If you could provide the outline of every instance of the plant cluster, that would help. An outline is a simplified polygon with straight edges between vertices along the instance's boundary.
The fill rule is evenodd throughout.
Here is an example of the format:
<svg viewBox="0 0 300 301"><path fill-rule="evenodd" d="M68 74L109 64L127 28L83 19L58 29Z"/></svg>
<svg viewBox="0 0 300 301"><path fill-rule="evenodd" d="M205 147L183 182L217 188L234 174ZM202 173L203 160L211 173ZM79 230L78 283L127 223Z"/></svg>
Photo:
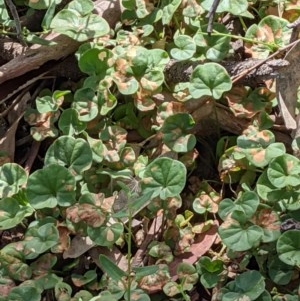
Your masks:
<svg viewBox="0 0 300 301"><path fill-rule="evenodd" d="M85 75L72 89L43 89L24 113L24 119L30 127L30 135L37 141L48 143L40 164L29 173L19 163L9 162L0 165L0 228L2 234L16 231L22 234L16 241L3 244L0 253L0 301L23 300L91 301L136 300L191 300L190 293L196 286L215 300L226 301L242 300L261 301L298 300L300 293L299 279L300 259L300 160L288 150L284 143L275 139L271 114L276 110L277 98L270 85L255 87L235 84L221 61L235 57L234 42L241 39L248 57L265 59L278 50L288 46L292 30L288 25L300 15L300 1L251 1L243 0L221 1L217 10L218 22L214 23L212 34L207 33L207 14L214 1L178 0L122 0L123 11L116 28L110 28L105 19L93 13L94 3L90 0L73 0L57 12L60 1L41 0L37 1L16 1L16 5L26 5L27 13L37 10L45 10L41 26L44 33L53 31L67 36L81 43L75 55L81 72ZM202 141L196 130L197 114L193 114L189 104L201 108L204 102L212 105L212 115L216 115L217 105L228 107L233 118L249 120L241 134L230 133L215 129L218 134L212 151L218 179L197 178L199 153L196 146ZM166 70L174 61L195 65L187 82L167 81ZM158 235L146 245L145 264L136 264L133 258L145 240L151 220L163 219ZM4 2L0 1L0 30L3 35L14 35L14 22L10 17ZM24 28L20 35L25 42L53 45L39 35ZM199 236L205 241L210 232L215 238L203 253ZM235 32L223 19L229 17L240 26L242 32ZM177 258L189 257L196 246L195 259L185 260ZM292 147L297 152L299 141L295 138ZM116 258L118 253L126 261L122 265ZM3 163L8 154L1 154Z"/></svg>

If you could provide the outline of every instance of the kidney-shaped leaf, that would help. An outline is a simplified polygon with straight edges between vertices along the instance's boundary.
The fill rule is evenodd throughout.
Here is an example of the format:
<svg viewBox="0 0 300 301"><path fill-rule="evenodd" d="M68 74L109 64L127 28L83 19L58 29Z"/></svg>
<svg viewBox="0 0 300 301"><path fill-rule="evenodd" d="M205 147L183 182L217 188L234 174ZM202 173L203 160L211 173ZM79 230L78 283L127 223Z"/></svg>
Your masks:
<svg viewBox="0 0 300 301"><path fill-rule="evenodd" d="M232 83L229 75L224 67L216 63L205 63L207 64L200 65L195 68L191 76L191 84L189 88L189 91L193 98L199 98L203 96L211 96L216 99L220 99L223 93L230 90L232 86Z"/></svg>
<svg viewBox="0 0 300 301"><path fill-rule="evenodd" d="M76 176L80 175L84 171L90 168L92 163L92 151L88 143L84 139L78 138L76 139L72 137L66 136L61 136L49 147L45 157L45 165L48 165L54 163L67 167L72 174Z"/></svg>
<svg viewBox="0 0 300 301"><path fill-rule="evenodd" d="M112 57L112 53L109 50L105 49L92 48L84 52L81 56L79 60L79 67L81 71L86 73L90 75L96 75L100 78L104 78L106 71L109 67L108 60Z"/></svg>
<svg viewBox="0 0 300 301"><path fill-rule="evenodd" d="M48 250L52 247L58 244L59 236L58 231L55 225L51 223L48 223L40 226L39 224L29 228L25 235L24 241L26 249L30 251L26 256L27 259L33 259L37 257L41 254Z"/></svg>
<svg viewBox="0 0 300 301"><path fill-rule="evenodd" d="M101 17L97 15L93 14L88 15L83 17L79 15L76 11L68 9L63 9L56 14L52 21L50 26L55 32L60 33L66 35L75 40L81 42L85 41L89 39L99 37L104 35L109 32L109 26L107 22Z"/></svg>
<svg viewBox="0 0 300 301"><path fill-rule="evenodd" d="M268 168L267 173L268 178L272 185L276 187L281 188L288 186L296 186L300 185L300 160L294 156L287 154L278 157L271 161Z"/></svg>
<svg viewBox="0 0 300 301"><path fill-rule="evenodd" d="M144 194L146 195L150 194L152 198L159 197L164 200L169 197L173 197L178 195L183 189L185 185L186 181L186 168L184 164L176 160L162 157L156 159L147 166L144 173L144 177L142 180L142 189Z"/></svg>
<svg viewBox="0 0 300 301"><path fill-rule="evenodd" d="M250 249L258 245L263 235L263 230L259 227L255 225L243 226L236 222L232 222L226 221L220 226L219 230L219 234L221 238L223 243L228 247L234 251L245 251Z"/></svg>
<svg viewBox="0 0 300 301"><path fill-rule="evenodd" d="M217 8L216 12L218 13L225 12L229 12L235 15L239 15L247 11L248 7L248 1L244 0L222 0L224 1L220 1L220 3ZM212 0L205 0L201 2L201 6L206 10L209 11L214 1Z"/></svg>
<svg viewBox="0 0 300 301"><path fill-rule="evenodd" d="M38 289L38 288L32 286L22 285L24 286L19 285L21 286L14 287L10 292L7 298L7 300L23 300L40 301L41 299L41 294Z"/></svg>
<svg viewBox="0 0 300 301"><path fill-rule="evenodd" d="M207 25L198 30L194 37L194 40L197 46L200 47L201 52L206 56L206 58L212 61L220 61L226 57L230 48L230 41L229 32L223 24L214 23L213 28L219 32L223 33L225 35L216 36L218 35L209 36L206 34L207 30Z"/></svg>
<svg viewBox="0 0 300 301"><path fill-rule="evenodd" d="M286 264L299 267L300 265L300 231L298 230L291 230L283 233L279 238L277 242L276 248L280 259L281 260Z"/></svg>
<svg viewBox="0 0 300 301"><path fill-rule="evenodd" d="M256 193L254 192L246 191L236 200L238 201L233 202L229 199L225 199L220 203L219 208L219 213L220 217L224 220L230 213L234 213L235 210L237 210L244 213L245 217L248 219L250 219L256 211L257 208L259 204L259 199Z"/></svg>
<svg viewBox="0 0 300 301"><path fill-rule="evenodd" d="M75 201L75 179L69 171L64 167L60 165L54 164L50 164L42 169L35 172L31 174L28 180L27 194L30 205L36 209L49 208L53 208L58 205L66 207L72 205Z"/></svg>
<svg viewBox="0 0 300 301"><path fill-rule="evenodd" d="M178 35L174 40L176 47L171 49L171 54L173 58L179 61L190 59L194 54L196 51L196 45L194 41L190 36L184 35Z"/></svg>
<svg viewBox="0 0 300 301"><path fill-rule="evenodd" d="M119 223L114 223L116 224L108 225L96 228L90 227L87 228L87 232L89 236L97 245L110 247L120 238L124 231L123 224Z"/></svg>
<svg viewBox="0 0 300 301"><path fill-rule="evenodd" d="M192 134L188 134L187 132L192 129L195 123L191 115L184 113L177 113L179 114L172 115L166 118L163 125L161 130L163 134L163 142L175 152L186 152L191 151L194 147L196 143L196 137Z"/></svg>
<svg viewBox="0 0 300 301"><path fill-rule="evenodd" d="M20 187L25 184L27 180L27 176L25 171L22 167L17 164L13 163L7 163L0 167L0 198L3 197L7 197L11 196L19 191Z"/></svg>
<svg viewBox="0 0 300 301"><path fill-rule="evenodd" d="M30 216L33 212L34 211L32 207L28 206L24 206L20 205L17 199L13 198L5 198L0 200L0 230L3 230L12 228L19 224L25 217Z"/></svg>
<svg viewBox="0 0 300 301"><path fill-rule="evenodd" d="M265 282L263 277L258 271L252 270L254 271L248 271L241 274L236 277L234 281L229 282L225 287L224 290L226 293L222 296L222 300L256 300L264 292L265 288ZM238 294L241 298L235 298Z"/></svg>

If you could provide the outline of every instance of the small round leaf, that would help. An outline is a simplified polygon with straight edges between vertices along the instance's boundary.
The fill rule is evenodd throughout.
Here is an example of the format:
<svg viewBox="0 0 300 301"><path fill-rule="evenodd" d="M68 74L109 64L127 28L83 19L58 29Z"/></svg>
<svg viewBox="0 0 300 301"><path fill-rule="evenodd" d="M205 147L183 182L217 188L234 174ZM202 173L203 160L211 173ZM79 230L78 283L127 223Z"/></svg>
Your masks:
<svg viewBox="0 0 300 301"><path fill-rule="evenodd" d="M72 205L75 201L75 179L73 175L64 167L60 165L56 164L50 164L40 170L38 170L31 174L28 180L27 192L27 196L32 207L36 209L49 208L53 208L58 205L66 207Z"/></svg>
<svg viewBox="0 0 300 301"><path fill-rule="evenodd" d="M161 158L157 158L146 167L142 181L142 189L144 194L151 194L151 197L154 198L158 196L164 200L170 197L178 196L184 187L186 182L186 168L184 164L176 160L168 158L163 157Z"/></svg>
<svg viewBox="0 0 300 301"><path fill-rule="evenodd" d="M71 173L75 176L79 176L86 170L90 168L92 163L92 151L88 143L84 139L78 138L76 139L72 137L66 136L60 136L48 149L45 158L45 165L48 165L54 163L67 167Z"/></svg>
<svg viewBox="0 0 300 301"><path fill-rule="evenodd" d="M300 267L300 231L298 230L291 230L284 232L278 239L276 247L280 260L281 260L288 265Z"/></svg>
<svg viewBox="0 0 300 301"><path fill-rule="evenodd" d="M173 58L179 61L190 59L195 53L196 51L196 45L193 39L190 37L186 35L180 35L176 37L175 36L174 42L177 47L178 48L172 48L170 52Z"/></svg>
<svg viewBox="0 0 300 301"><path fill-rule="evenodd" d="M7 163L0 167L0 198L3 197L7 197L11 196L19 191L20 187L24 185L25 184L27 180L27 176L25 171L22 167L17 164L13 163Z"/></svg>
<svg viewBox="0 0 300 301"><path fill-rule="evenodd" d="M166 118L166 119L161 130L163 134L163 142L170 148L176 152L186 152L191 151L195 147L196 143L196 139L194 135L187 132L192 129L195 123L191 115L184 113L180 113L178 114L172 115Z"/></svg>
<svg viewBox="0 0 300 301"><path fill-rule="evenodd" d="M203 96L211 96L216 99L220 99L223 93L230 90L232 86L232 83L229 75L224 67L216 63L208 63L201 65L197 66L194 70L191 77L191 84L189 88L189 91L193 98L199 98Z"/></svg>

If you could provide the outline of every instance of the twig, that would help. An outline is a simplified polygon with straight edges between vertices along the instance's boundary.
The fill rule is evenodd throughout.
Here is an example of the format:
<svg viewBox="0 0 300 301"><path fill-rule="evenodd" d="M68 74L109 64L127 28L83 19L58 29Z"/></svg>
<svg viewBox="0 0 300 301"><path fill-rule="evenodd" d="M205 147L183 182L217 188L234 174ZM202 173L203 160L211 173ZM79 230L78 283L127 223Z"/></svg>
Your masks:
<svg viewBox="0 0 300 301"><path fill-rule="evenodd" d="M18 13L14 4L12 1L13 0L5 0L6 4L8 7L15 22L15 25L17 37L22 44L24 44L24 46L28 46L23 38L21 26L20 21L18 14Z"/></svg>
<svg viewBox="0 0 300 301"><path fill-rule="evenodd" d="M213 28L213 23L215 14L217 9L220 2L220 0L214 0L212 5L207 16L208 17L208 21L207 32L209 36L211 35Z"/></svg>
<svg viewBox="0 0 300 301"><path fill-rule="evenodd" d="M295 45L300 41L298 40L297 40L278 50L267 58L254 65L250 68L246 70L237 76L232 77L232 82L233 84L239 81L240 80L252 71L256 69L268 61L276 56L280 53L287 50Z"/></svg>

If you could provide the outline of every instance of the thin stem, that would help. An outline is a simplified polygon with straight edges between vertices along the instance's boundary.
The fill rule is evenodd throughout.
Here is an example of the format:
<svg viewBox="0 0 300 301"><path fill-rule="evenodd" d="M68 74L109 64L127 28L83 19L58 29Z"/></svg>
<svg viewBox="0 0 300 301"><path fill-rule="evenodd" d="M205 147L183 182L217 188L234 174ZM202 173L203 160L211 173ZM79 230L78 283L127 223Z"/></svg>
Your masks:
<svg viewBox="0 0 300 301"><path fill-rule="evenodd" d="M239 20L241 24L244 31L246 32L248 28L247 27L242 17L240 16L239 15Z"/></svg>
<svg viewBox="0 0 300 301"><path fill-rule="evenodd" d="M128 204L128 226L127 247L127 260L128 272L127 270L128 278L127 295L127 299L130 300L131 300L131 264L132 254L131 250L132 246L131 244L132 236L132 212L130 204Z"/></svg>
<svg viewBox="0 0 300 301"><path fill-rule="evenodd" d="M210 34L213 36L223 36L232 38L237 39L244 40L242 41L248 42L254 44L260 44L270 48L273 46L268 43L262 42L263 41L258 41L248 38L243 37L241 36L229 34L217 32L216 30L212 30L214 31ZM203 32L200 34L204 35L208 35L209 34Z"/></svg>

